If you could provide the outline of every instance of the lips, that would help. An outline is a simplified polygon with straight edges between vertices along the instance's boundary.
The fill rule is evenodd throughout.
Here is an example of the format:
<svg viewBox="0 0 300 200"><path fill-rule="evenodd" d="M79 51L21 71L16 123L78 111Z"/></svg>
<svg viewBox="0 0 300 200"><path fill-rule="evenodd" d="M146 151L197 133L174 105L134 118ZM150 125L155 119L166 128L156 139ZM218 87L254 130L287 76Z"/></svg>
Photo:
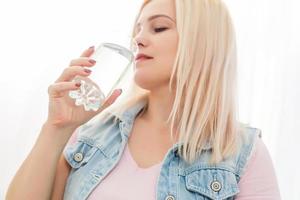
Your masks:
<svg viewBox="0 0 300 200"><path fill-rule="evenodd" d="M137 56L135 58L136 61L141 60L150 59L154 58L148 55L144 54L139 53L141 54L137 54Z"/></svg>

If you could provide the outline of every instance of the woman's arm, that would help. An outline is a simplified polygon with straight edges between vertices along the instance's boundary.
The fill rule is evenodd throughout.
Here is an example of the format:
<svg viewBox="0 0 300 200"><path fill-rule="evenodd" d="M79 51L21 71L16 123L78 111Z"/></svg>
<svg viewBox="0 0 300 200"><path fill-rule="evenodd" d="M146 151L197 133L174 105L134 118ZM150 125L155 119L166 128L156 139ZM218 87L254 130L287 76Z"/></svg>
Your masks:
<svg viewBox="0 0 300 200"><path fill-rule="evenodd" d="M9 186L8 190L6 194L6 199L9 200L31 199L32 200L45 200L50 199L52 195L52 191L63 191L64 185L62 184L57 184L54 188L54 184L56 172L66 174L65 172L55 170L64 166L65 170L67 166L62 159L62 153L65 146L69 139L70 135L75 130L71 129L61 129L54 127L50 125L44 124L36 142L30 153L21 166L17 172ZM55 182L60 183L65 181L61 179L59 179ZM58 186L63 187L63 188L58 188ZM68 176L64 176L65 178Z"/></svg>

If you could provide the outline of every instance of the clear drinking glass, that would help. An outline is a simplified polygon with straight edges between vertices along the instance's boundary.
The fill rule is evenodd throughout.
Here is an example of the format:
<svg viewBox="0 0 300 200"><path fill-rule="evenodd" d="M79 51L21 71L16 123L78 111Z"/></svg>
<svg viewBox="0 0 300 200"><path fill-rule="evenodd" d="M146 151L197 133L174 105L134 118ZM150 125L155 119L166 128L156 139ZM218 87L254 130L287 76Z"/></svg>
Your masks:
<svg viewBox="0 0 300 200"><path fill-rule="evenodd" d="M80 89L68 92L70 97L75 100L75 104L79 106L83 105L86 111L92 110L97 111L101 106L104 101L116 88L116 86L120 86L117 88L122 88L119 84L123 77L130 71L130 67L133 62L134 58L134 53L128 49L120 45L113 43L101 43L90 57L96 61L95 65L91 67L92 72L88 77L76 76L73 81L81 83Z"/></svg>

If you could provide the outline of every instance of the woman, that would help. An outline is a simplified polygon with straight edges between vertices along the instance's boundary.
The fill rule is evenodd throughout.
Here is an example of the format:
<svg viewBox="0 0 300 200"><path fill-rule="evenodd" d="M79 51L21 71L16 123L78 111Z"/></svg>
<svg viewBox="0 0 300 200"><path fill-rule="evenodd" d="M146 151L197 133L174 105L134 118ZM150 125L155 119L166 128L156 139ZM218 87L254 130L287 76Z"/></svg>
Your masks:
<svg viewBox="0 0 300 200"><path fill-rule="evenodd" d="M236 51L234 30L230 16L226 7L220 0L152 0L144 2L137 16L132 37L138 52L135 62L135 71L132 86L124 99L119 102L115 101L121 93L117 89L98 112L85 112L82 107L76 107L67 95L70 90L75 90L80 86L70 81L77 75L86 76L93 72L84 70L82 66L92 67L95 62L89 58L95 49L90 48L83 52L80 58L71 61L70 67L66 68L56 82L49 87L49 114L35 145L14 178L7 193L7 199L91 199L158 199L162 200L189 199L280 199L275 173L268 151L260 138L260 130L244 125L237 120L236 69Z"/></svg>

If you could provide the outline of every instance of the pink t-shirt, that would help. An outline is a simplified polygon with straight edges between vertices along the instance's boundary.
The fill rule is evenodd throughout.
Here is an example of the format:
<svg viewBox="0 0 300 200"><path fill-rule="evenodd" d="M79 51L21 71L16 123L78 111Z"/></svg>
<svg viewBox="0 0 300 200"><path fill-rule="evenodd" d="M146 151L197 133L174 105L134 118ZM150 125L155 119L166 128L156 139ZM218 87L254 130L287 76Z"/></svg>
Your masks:
<svg viewBox="0 0 300 200"><path fill-rule="evenodd" d="M127 144L123 155L120 160L116 166L103 180L91 194L88 199L89 200L107 199L114 200L129 200L140 199L143 197L142 199L155 200L157 178L158 178L162 162L156 164L150 167L146 168L140 168L134 160L130 153L128 146Z"/></svg>
<svg viewBox="0 0 300 200"><path fill-rule="evenodd" d="M88 199L89 200L107 199L114 200L122 200L131 199L129 200L139 199L143 195L143 199L152 200L156 200L156 185L159 175L162 163L161 162L147 168L140 168L131 155L127 144L125 150L119 162L115 167L92 192ZM262 140L258 138L255 148L245 169L245 172L238 184L240 192L238 194L235 199L238 200L281 200L274 168L271 158L267 149ZM76 141L75 135L74 133L69 142L71 143Z"/></svg>
<svg viewBox="0 0 300 200"><path fill-rule="evenodd" d="M236 197L236 200L279 200L281 199L278 185L274 167L268 150L261 138L258 138L255 147L254 151L250 158L246 166L244 174L238 184L240 192Z"/></svg>

